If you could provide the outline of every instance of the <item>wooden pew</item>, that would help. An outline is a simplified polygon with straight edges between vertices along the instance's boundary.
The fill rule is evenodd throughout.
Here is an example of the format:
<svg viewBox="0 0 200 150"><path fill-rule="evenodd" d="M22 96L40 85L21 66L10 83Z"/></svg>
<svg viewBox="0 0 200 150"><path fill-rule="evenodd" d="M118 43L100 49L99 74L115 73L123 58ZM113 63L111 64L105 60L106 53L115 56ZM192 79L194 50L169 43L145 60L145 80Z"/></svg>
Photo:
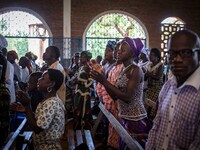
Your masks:
<svg viewBox="0 0 200 150"><path fill-rule="evenodd" d="M112 125L123 140L127 145L129 149L134 150L143 150L143 149L139 143L132 137L130 135L128 132L122 125L109 111L105 109L103 104L101 103L99 103L99 107L101 111L100 113L102 112L107 118Z"/></svg>
<svg viewBox="0 0 200 150"><path fill-rule="evenodd" d="M28 143L29 142L31 141L32 136L32 132L30 131L24 131L23 133L23 129L26 123L27 123L27 119L25 117L24 119L17 129L16 130L10 137L6 143L6 144L3 149L4 150L14 150L16 148L17 140L18 139L20 134L22 133L23 138L24 136L24 141L21 142L23 142L22 149L23 150L27 149Z"/></svg>
<svg viewBox="0 0 200 150"><path fill-rule="evenodd" d="M28 144L31 142L32 138L33 131L32 133L32 131L25 131L25 133L24 131L22 135L24 136L24 144L22 146L22 150L26 150L28 148Z"/></svg>
<svg viewBox="0 0 200 150"><path fill-rule="evenodd" d="M68 132L68 145L69 143L68 149L70 150L74 150L74 148L82 143L86 143L88 145L89 149L89 150L93 150L95 149L92 137L90 131L91 130L82 130L84 131L79 130L73 131L75 130L69 129Z"/></svg>
<svg viewBox="0 0 200 150"><path fill-rule="evenodd" d="M102 111L100 111L95 121L95 123L91 130L92 137L94 138L99 124L103 116L103 115Z"/></svg>

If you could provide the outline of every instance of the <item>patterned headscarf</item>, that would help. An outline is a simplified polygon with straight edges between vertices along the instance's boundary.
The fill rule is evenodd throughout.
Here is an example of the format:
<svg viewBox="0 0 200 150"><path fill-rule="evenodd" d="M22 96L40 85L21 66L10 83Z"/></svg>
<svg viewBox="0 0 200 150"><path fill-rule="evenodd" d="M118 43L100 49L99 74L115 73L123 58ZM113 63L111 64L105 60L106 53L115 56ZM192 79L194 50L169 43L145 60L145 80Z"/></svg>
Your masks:
<svg viewBox="0 0 200 150"><path fill-rule="evenodd" d="M5 48L8 46L8 43L4 36L0 34L0 49Z"/></svg>
<svg viewBox="0 0 200 150"><path fill-rule="evenodd" d="M92 53L91 53L87 51L82 51L81 54L82 56L84 54L88 61L92 58Z"/></svg>
<svg viewBox="0 0 200 150"><path fill-rule="evenodd" d="M117 41L108 41L106 47L109 47L113 52L115 49L115 47L117 43L115 42Z"/></svg>
<svg viewBox="0 0 200 150"><path fill-rule="evenodd" d="M140 38L131 39L130 37L126 37L122 40L121 45L124 43L127 43L131 49L132 54L133 52L134 57L138 57L141 52L141 50L142 50L144 46Z"/></svg>

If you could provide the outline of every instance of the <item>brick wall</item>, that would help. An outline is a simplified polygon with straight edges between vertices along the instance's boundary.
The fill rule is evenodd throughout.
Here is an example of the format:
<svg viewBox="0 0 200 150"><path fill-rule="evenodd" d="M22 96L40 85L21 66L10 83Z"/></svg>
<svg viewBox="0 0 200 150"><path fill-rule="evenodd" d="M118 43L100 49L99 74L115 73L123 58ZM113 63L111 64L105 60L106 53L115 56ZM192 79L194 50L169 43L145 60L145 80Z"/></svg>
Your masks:
<svg viewBox="0 0 200 150"><path fill-rule="evenodd" d="M160 47L160 36L161 32L160 29L160 25L161 21L168 17L174 16L180 18L187 23L187 28L192 29L200 35L200 2L197 0L187 1L189 0L131 0L72 0L72 12L71 16L72 26L72 37L78 37L82 36L89 22L99 14L111 10L118 10L126 12L133 15L139 19L145 26L149 35L149 41L150 47Z"/></svg>

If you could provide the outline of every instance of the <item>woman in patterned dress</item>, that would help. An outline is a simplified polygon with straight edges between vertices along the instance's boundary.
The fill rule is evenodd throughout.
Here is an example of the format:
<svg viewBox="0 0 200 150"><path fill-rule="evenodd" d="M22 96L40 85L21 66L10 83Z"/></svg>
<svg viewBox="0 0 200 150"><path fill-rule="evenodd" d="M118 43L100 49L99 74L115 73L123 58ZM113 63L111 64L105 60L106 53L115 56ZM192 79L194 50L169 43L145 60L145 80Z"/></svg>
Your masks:
<svg viewBox="0 0 200 150"><path fill-rule="evenodd" d="M123 125L129 132L132 136L136 136L136 137L140 143L141 141L141 137L137 136L137 134L144 134L148 132L148 127L147 114L143 104L143 97L142 99L143 93L143 73L141 69L133 62L133 59L138 57L143 47L143 44L139 38L135 39L132 39L128 37L125 37L121 43L120 48L118 55L119 60L123 63L124 67L121 72L114 86L106 79L106 77L94 71L91 71L91 76L99 82L104 85L104 86L106 90L113 99L118 101L119 112L119 116L120 116L122 120L121 121ZM120 146L121 150L125 149L126 145L121 139Z"/></svg>
<svg viewBox="0 0 200 150"><path fill-rule="evenodd" d="M48 69L48 70L44 72L42 76L38 81L38 90L44 93L44 99L37 106L35 114L33 112L30 105L31 102L27 94L22 91L18 91L17 96L19 100L25 108L25 112L27 116L28 122L31 128L34 132L33 137L33 141L35 150L60 150L62 149L61 145L60 140L61 137L64 132L65 118L65 109L61 99L56 95L57 90L59 89L63 82L64 78L63 74L58 70L54 69Z"/></svg>
<svg viewBox="0 0 200 150"><path fill-rule="evenodd" d="M118 61L118 55L120 44L120 42L119 41L116 45L113 55L116 62L112 69L110 71L108 75L108 80L111 84L115 85L116 82L118 78L121 71L122 71L123 65L121 61ZM109 110L115 117L118 121L121 121L120 117L118 115L118 102L113 100L110 96L105 89L105 91L107 94L105 95L106 97L104 101L104 103L105 109ZM114 128L110 122L109 124L108 133L108 145L114 148L119 149L119 143L120 137L119 135Z"/></svg>
<svg viewBox="0 0 200 150"><path fill-rule="evenodd" d="M139 61L138 65L143 71L145 74L147 71L147 67L150 62L149 60L149 56L150 50L146 48L144 48L141 52L139 56ZM148 86L148 80L146 79L144 79L143 95L143 97L144 102L146 98L144 97L146 97L146 93Z"/></svg>
<svg viewBox="0 0 200 150"><path fill-rule="evenodd" d="M111 70L114 66L116 61L113 57L113 53L115 49L116 43L116 41L108 41L105 49L105 54L104 54L106 61L107 61L105 65L103 65L103 68L105 72L104 73L106 77L107 79L108 77L108 75ZM109 135L108 130L109 122L107 118L106 118L104 114L101 120L101 124L102 136L103 137L102 142L103 145L107 145L108 137L108 133ZM107 93L104 87L101 83L97 83L96 89L97 93L98 96L100 101L104 104L104 106L108 104L109 105L107 102L106 98L108 94Z"/></svg>
<svg viewBox="0 0 200 150"><path fill-rule="evenodd" d="M156 104L152 105L154 107L152 107L145 105L148 115L148 119L152 122L156 114L157 106L157 104L158 96L163 84L163 65L161 61L161 52L156 48L152 48L150 52L150 62L152 62L147 65L147 70L145 74L145 79L149 80L148 81L148 88L146 94L146 98L145 102L146 104L154 102Z"/></svg>
<svg viewBox="0 0 200 150"><path fill-rule="evenodd" d="M78 73L77 82L74 99L74 129L83 129L83 128L87 129L91 129L92 116L91 111L91 104L90 97L91 99L90 88L94 87L93 86L93 79L89 77L89 74L90 68L88 64L88 63L91 58L89 55L89 52L85 51L83 51L81 52L80 61L81 65L80 69Z"/></svg>

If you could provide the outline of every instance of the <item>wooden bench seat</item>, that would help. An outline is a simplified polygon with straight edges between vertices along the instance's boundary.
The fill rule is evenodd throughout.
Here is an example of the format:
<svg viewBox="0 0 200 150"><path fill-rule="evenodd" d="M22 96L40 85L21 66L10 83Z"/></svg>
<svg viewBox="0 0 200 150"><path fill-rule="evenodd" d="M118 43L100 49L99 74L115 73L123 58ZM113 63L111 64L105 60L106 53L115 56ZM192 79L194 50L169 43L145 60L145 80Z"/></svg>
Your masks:
<svg viewBox="0 0 200 150"><path fill-rule="evenodd" d="M77 130L75 131L71 129L69 129L68 132L68 144L69 150L74 150L74 148L82 143L86 143L88 145L89 149L89 150L93 150L95 149L93 141L90 130L83 130L85 131Z"/></svg>

